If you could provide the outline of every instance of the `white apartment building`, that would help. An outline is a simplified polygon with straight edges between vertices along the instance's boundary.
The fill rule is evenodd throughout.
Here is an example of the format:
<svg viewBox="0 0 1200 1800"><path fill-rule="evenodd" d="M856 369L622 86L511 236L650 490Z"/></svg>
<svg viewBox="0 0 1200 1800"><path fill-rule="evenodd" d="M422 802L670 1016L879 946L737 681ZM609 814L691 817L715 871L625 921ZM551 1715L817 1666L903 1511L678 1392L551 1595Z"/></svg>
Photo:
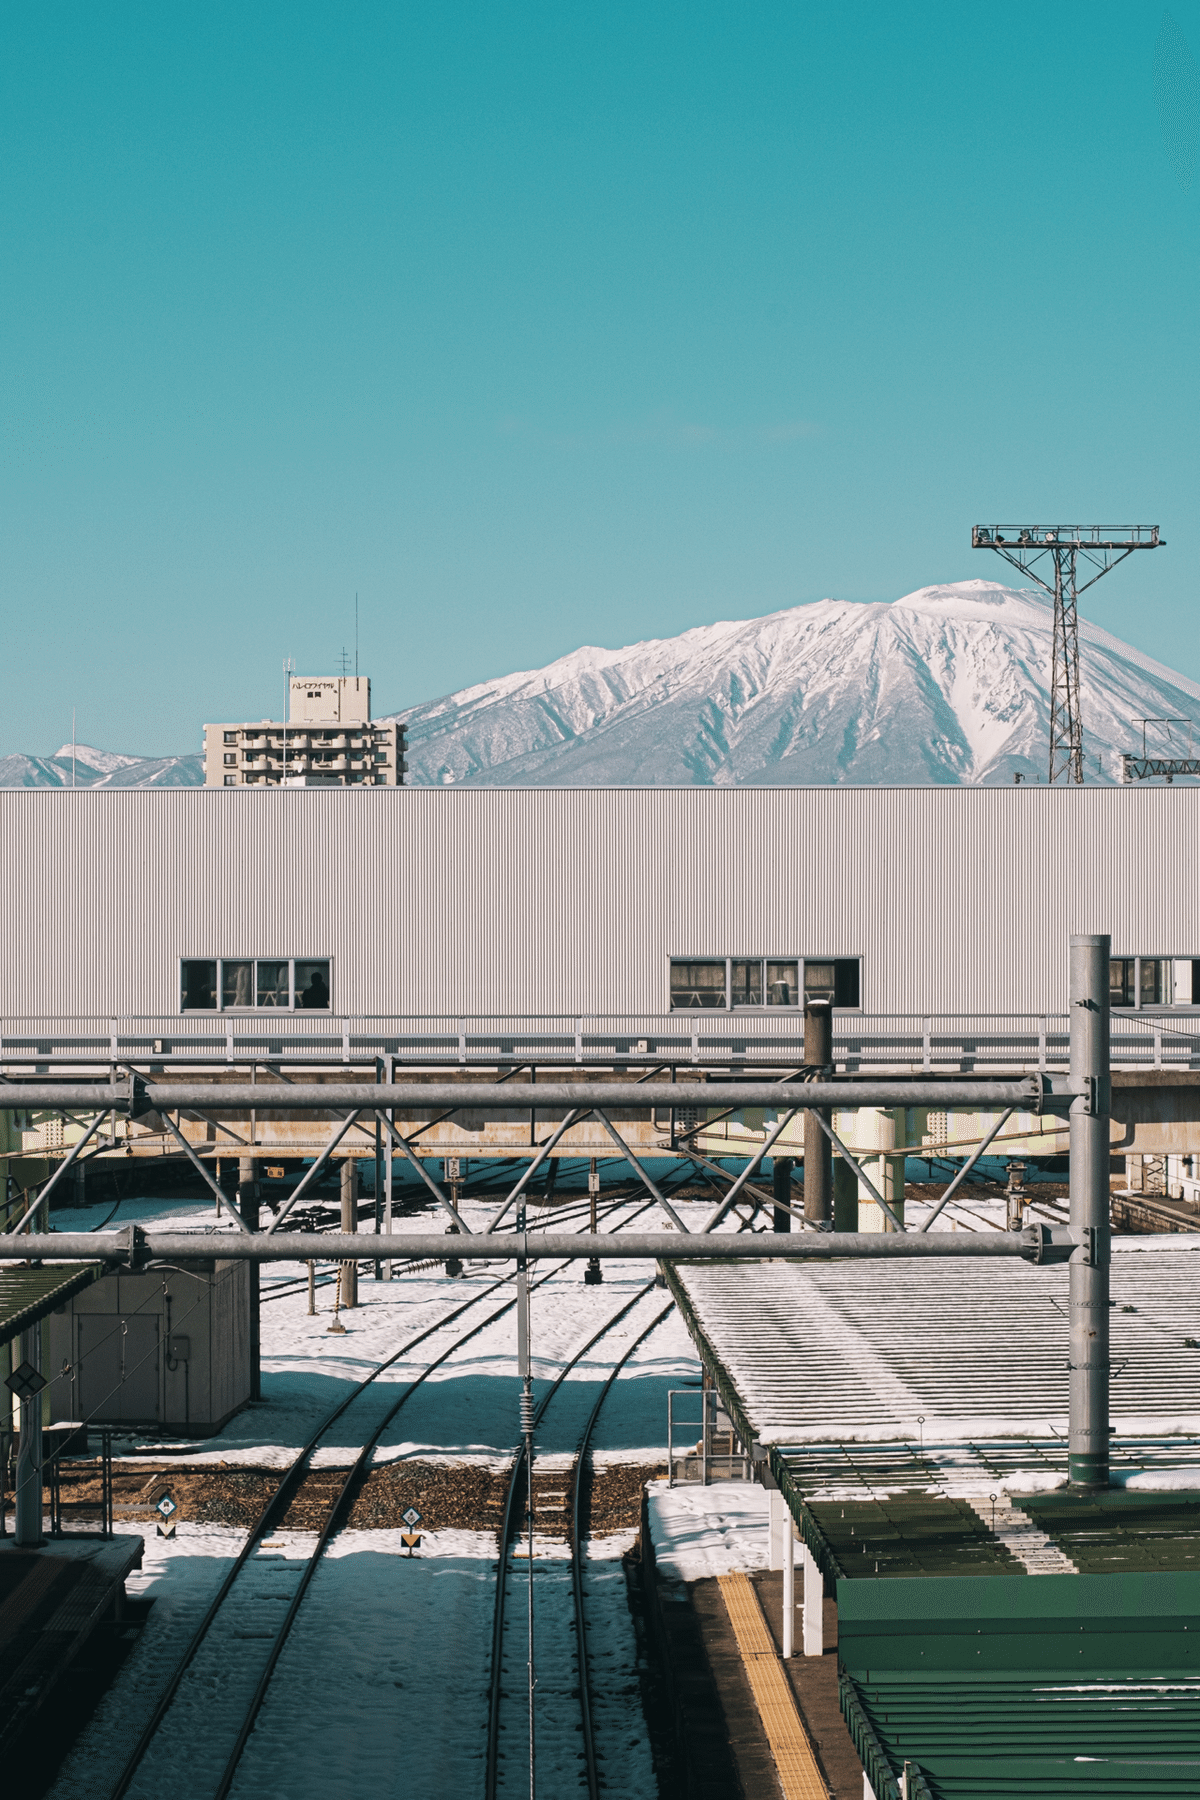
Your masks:
<svg viewBox="0 0 1200 1800"><path fill-rule="evenodd" d="M204 726L205 786L235 787L244 785L322 787L402 785L406 768L404 727L395 721L371 721L369 677L291 677L287 721L215 722Z"/></svg>

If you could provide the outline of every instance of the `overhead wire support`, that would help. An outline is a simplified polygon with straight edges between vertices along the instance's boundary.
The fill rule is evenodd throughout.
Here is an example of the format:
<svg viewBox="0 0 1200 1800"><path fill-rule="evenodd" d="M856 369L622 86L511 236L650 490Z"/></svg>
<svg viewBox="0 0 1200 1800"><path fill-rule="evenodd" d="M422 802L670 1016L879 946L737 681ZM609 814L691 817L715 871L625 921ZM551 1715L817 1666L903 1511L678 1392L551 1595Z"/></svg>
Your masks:
<svg viewBox="0 0 1200 1800"><path fill-rule="evenodd" d="M1063 777L1072 784L1084 784L1083 732L1078 641L1077 597L1135 551L1165 547L1157 525L977 525L972 528L972 547L995 551L1050 596L1054 604L1048 781L1052 785ZM1096 571L1080 585L1077 579L1077 565L1080 557Z"/></svg>

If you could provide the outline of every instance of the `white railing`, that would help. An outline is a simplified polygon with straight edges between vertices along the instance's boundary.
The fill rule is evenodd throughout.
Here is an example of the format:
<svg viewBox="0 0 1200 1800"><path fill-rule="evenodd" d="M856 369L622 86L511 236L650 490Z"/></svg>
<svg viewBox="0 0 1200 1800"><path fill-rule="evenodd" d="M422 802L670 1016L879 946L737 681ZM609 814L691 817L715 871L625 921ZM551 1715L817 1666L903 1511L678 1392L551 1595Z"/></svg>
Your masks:
<svg viewBox="0 0 1200 1800"><path fill-rule="evenodd" d="M283 1060L320 1066L369 1064L390 1056L407 1066L672 1064L682 1067L803 1066L803 1018L795 1009L776 1013L734 1014L714 1010L616 1015L405 1015L357 1016L283 1012L1 1019L0 1066L11 1071L133 1063L227 1065ZM834 1014L834 1062L846 1072L959 1072L1062 1070L1069 1060L1067 1014L866 1014L846 1011ZM1200 1011L1159 1013L1117 1011L1112 1016L1112 1067L1200 1071Z"/></svg>

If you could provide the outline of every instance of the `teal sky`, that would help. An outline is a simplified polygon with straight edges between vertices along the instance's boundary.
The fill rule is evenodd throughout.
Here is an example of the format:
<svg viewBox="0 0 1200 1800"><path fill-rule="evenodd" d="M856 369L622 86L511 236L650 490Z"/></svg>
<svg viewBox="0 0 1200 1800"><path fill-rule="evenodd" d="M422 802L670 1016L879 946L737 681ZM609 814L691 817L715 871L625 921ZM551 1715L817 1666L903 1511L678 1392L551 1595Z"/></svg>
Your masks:
<svg viewBox="0 0 1200 1800"><path fill-rule="evenodd" d="M1200 0L1176 0L1168 153L1154 75L1163 8L1144 4L673 4L239 4L47 4L0 11L0 392L6 701L0 750L54 750L77 708L79 740L143 754L198 748L201 721L277 713L286 655L305 673L333 671L361 607L361 663L382 712L593 643L615 645L820 598L889 599L930 582L1003 576L1003 565L969 547L976 519L1159 522L1169 548L1133 559L1087 597L1089 617L1198 679L1197 350L1200 166L1186 187L1200 55Z"/></svg>

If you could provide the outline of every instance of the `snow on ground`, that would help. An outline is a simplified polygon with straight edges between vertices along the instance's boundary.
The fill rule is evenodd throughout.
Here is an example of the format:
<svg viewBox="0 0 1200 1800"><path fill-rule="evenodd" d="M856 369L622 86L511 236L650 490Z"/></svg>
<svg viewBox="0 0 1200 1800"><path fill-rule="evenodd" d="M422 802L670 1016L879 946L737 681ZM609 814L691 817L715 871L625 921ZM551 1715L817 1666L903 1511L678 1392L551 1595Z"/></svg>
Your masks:
<svg viewBox="0 0 1200 1800"><path fill-rule="evenodd" d="M666 1581L689 1582L734 1571L750 1571L767 1567L767 1492L753 1482L722 1482L706 1486L692 1485L669 1487L664 1479L648 1485L648 1514L658 1574Z"/></svg>
<svg viewBox="0 0 1200 1800"><path fill-rule="evenodd" d="M483 1767L496 1559L495 1534L466 1531L427 1532L416 1557L404 1555L396 1532L346 1530L334 1540L297 1615L231 1792L236 1797L293 1800L357 1791L423 1800L478 1791ZM431 1269L383 1283L360 1275L360 1308L343 1315L347 1336L329 1336L333 1289L318 1288L318 1316L308 1316L302 1265L266 1265L262 1278L263 1401L241 1411L218 1436L190 1441L125 1435L113 1445L117 1456L147 1461L167 1449L195 1465L285 1466L322 1420L380 1361L456 1306L478 1302L388 1370L348 1407L313 1462L343 1466L428 1361L480 1323L479 1334L413 1392L378 1446L377 1461L417 1458L508 1465L517 1437L515 1310L486 1324L515 1294L507 1266L472 1267L457 1281ZM130 1800L185 1800L214 1786L232 1742L220 1700L247 1696L313 1538L286 1531L258 1548L208 1639L130 1790ZM139 1642L57 1781L51 1800L85 1800L115 1774L149 1715L175 1661L245 1539L237 1530L183 1523L175 1541L148 1538L145 1565L130 1590L157 1601ZM613 1361L669 1303L647 1262L610 1262L598 1287L585 1287L580 1265L532 1264L531 1329L537 1399L575 1351L626 1301L636 1302L624 1320L573 1369L551 1403L537 1438L538 1467L565 1467ZM634 1800L656 1792L636 1673L636 1646L620 1559L632 1532L591 1541L584 1574L598 1745L608 1788ZM578 1682L567 1565L559 1539L535 1536L535 1628L538 1651L539 1787L555 1796L585 1791L575 1693ZM607 1398L596 1437L598 1462L666 1460L666 1389L698 1382L699 1366L680 1318L673 1311L636 1352ZM523 1611L507 1633L502 1794L528 1792ZM213 1228L213 1208L147 1201L123 1204L111 1228L168 1219L173 1227ZM523 1609L527 1560L514 1554L508 1605ZM71 1215L70 1227L95 1228L105 1215L99 1207ZM630 1229L655 1228L654 1214L643 1212ZM469 1224L489 1215L467 1206Z"/></svg>

